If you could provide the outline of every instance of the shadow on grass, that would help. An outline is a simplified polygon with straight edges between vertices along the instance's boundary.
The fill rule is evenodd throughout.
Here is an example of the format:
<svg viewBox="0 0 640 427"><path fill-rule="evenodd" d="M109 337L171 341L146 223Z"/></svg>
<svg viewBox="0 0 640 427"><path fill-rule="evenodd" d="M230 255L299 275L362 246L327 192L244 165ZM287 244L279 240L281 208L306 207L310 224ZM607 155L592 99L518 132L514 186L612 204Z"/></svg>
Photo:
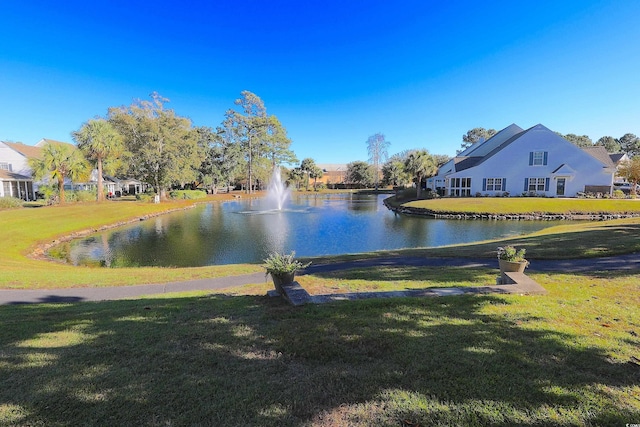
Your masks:
<svg viewBox="0 0 640 427"><path fill-rule="evenodd" d="M0 309L3 331L0 340L0 424L87 425L243 425L280 426L325 425L517 425L621 425L638 420L639 412L629 407L618 407L611 388L630 387L640 382L638 368L611 362L603 352L556 331L526 327L535 318L510 314L485 314L488 306L509 306L506 299L490 295L428 299L375 300L292 308L277 299L215 295L207 297L50 305L11 306Z"/></svg>

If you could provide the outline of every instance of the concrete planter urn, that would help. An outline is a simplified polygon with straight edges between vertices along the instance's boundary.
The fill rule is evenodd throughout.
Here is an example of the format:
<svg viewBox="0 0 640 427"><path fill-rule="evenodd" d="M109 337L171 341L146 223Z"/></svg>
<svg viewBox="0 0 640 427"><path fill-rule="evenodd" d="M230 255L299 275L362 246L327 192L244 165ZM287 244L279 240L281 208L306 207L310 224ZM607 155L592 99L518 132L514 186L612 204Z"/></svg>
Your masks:
<svg viewBox="0 0 640 427"><path fill-rule="evenodd" d="M310 265L310 263L305 264L295 259L295 252L291 252L290 254L271 253L264 261L264 267L266 271L266 274L271 276L276 290L282 295L284 295L283 286L291 283L295 280L295 275L298 270L303 269Z"/></svg>
<svg viewBox="0 0 640 427"><path fill-rule="evenodd" d="M528 265L528 261L522 261L516 262L499 259L499 266L501 273L508 272L516 272L523 273L525 269Z"/></svg>
<svg viewBox="0 0 640 427"><path fill-rule="evenodd" d="M524 249L517 250L512 246L498 247L498 259L502 283L506 283L506 277L504 273L509 272L513 272L524 273L525 268L530 264L524 257L526 250Z"/></svg>
<svg viewBox="0 0 640 427"><path fill-rule="evenodd" d="M293 283L295 276L295 272L291 272L293 273L270 274L275 288L281 295L284 293L283 286Z"/></svg>

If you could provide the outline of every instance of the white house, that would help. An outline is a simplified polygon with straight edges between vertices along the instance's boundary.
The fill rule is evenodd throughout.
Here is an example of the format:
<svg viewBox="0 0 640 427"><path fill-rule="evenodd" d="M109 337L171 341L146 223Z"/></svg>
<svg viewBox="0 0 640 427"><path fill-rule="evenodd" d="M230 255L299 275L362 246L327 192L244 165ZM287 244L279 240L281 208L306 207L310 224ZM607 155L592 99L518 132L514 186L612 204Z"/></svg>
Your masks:
<svg viewBox="0 0 640 427"><path fill-rule="evenodd" d="M39 155L40 149L20 143L8 142L4 142L0 141L0 197L13 197L25 200L36 200L33 180L31 178L31 170L28 164L28 159Z"/></svg>
<svg viewBox="0 0 640 427"><path fill-rule="evenodd" d="M42 182L34 182L32 178L32 171L28 164L29 158L42 158L42 149L47 143L64 144L68 145L76 149L76 145L49 139L42 139L34 146L21 143L5 142L0 141L0 197L14 197L26 200L35 200L37 191ZM106 194L118 195L125 194L137 194L145 191L147 185L137 180L128 178L120 180L106 176L103 179L103 184ZM65 188L72 190L91 190L97 188L97 170L93 169L88 182L73 182L69 179L65 178Z"/></svg>
<svg viewBox="0 0 640 427"><path fill-rule="evenodd" d="M525 130L516 125L512 124L485 141L478 142L465 150L440 168L437 175L427 180L427 187L447 196L504 195L517 196L525 193L551 197L574 197L580 192L611 192L616 170L616 165L604 148L599 146L582 149L540 124Z"/></svg>

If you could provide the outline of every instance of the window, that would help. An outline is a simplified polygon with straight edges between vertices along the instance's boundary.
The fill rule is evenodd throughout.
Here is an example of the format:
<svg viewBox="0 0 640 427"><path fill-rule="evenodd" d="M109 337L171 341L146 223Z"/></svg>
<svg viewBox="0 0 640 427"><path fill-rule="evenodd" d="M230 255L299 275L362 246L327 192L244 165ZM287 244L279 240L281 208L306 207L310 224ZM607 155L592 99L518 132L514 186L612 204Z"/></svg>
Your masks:
<svg viewBox="0 0 640 427"><path fill-rule="evenodd" d="M506 183L506 179L500 178L486 178L484 182L483 189L483 191L504 191L505 188L504 185Z"/></svg>
<svg viewBox="0 0 640 427"><path fill-rule="evenodd" d="M4 162L0 162L0 170L4 170L11 171L11 165L8 163Z"/></svg>
<svg viewBox="0 0 640 427"><path fill-rule="evenodd" d="M452 178L450 181L450 196L462 197L471 195L471 178Z"/></svg>
<svg viewBox="0 0 640 427"><path fill-rule="evenodd" d="M529 165L532 166L538 166L547 165L548 161L548 152L544 151L533 151L535 152L530 152L529 157Z"/></svg>
<svg viewBox="0 0 640 427"><path fill-rule="evenodd" d="M549 178L525 178L525 191L534 192L541 192L548 191L549 183Z"/></svg>

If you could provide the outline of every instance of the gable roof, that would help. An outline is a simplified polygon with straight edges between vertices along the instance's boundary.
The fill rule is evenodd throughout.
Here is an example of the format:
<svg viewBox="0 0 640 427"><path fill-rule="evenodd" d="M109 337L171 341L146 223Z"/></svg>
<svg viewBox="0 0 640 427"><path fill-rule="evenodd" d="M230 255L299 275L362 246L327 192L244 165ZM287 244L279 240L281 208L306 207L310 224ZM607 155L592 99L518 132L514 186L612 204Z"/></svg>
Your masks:
<svg viewBox="0 0 640 427"><path fill-rule="evenodd" d="M32 146L21 143L9 142L3 142L5 145L27 158L41 158L41 151L42 151L40 147Z"/></svg>
<svg viewBox="0 0 640 427"><path fill-rule="evenodd" d="M614 154L609 154L610 159L617 165L626 155L627 157L626 153L612 153Z"/></svg>
<svg viewBox="0 0 640 427"><path fill-rule="evenodd" d="M593 146L591 147L585 147L581 149L586 152L604 164L605 167L616 168L616 163L614 162L604 146Z"/></svg>
<svg viewBox="0 0 640 427"><path fill-rule="evenodd" d="M507 140L518 134L522 133L525 130L515 124L512 124L501 130L487 140L475 143L462 152L457 155L461 157L483 157L505 142Z"/></svg>
<svg viewBox="0 0 640 427"><path fill-rule="evenodd" d="M478 142L457 155L456 157L439 168L437 176L447 176L452 173L456 173L480 165L500 152L508 146L521 138L530 132L535 132L540 131L548 133L549 137L555 138L559 141L563 141L570 145L573 145L561 136L539 123L525 131L514 123L485 141ZM596 146L583 150L600 162L606 170L615 169L616 159L620 159L609 154L603 146ZM568 165L561 165L554 173L569 173L574 170ZM576 150L579 150L578 146L574 146Z"/></svg>
<svg viewBox="0 0 640 427"><path fill-rule="evenodd" d="M475 166L480 163L484 159L481 157L457 157L453 159L455 171L457 172L465 170Z"/></svg>

